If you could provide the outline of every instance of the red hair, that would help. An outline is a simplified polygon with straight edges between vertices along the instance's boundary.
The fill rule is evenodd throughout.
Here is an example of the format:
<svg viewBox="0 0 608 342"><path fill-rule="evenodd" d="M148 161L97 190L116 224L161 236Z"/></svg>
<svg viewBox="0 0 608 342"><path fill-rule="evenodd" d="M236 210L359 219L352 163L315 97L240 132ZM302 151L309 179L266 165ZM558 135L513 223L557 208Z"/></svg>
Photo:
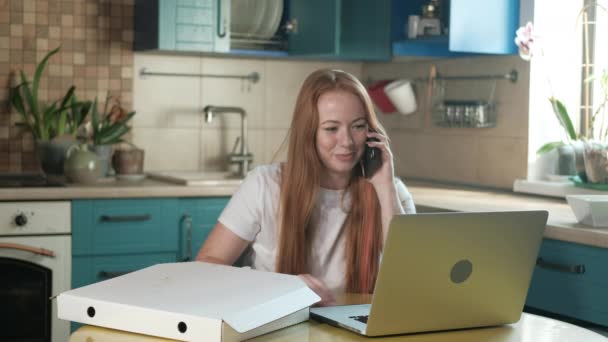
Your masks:
<svg viewBox="0 0 608 342"><path fill-rule="evenodd" d="M361 82L348 73L339 70L324 69L313 72L305 81L300 90L296 103L289 133L287 160L282 166L280 190L278 250L276 268L277 272L292 274L310 273L310 258L312 246L312 229L318 200L320 184L320 175L323 167L315 146L317 129L319 124L318 101L321 95L332 90L341 90L350 92L360 99L366 111L366 118L370 129L384 135L385 131L378 121L370 98ZM372 293L379 266L379 260L382 247L382 226L379 200L373 186L363 178L359 167L355 167L346 193L350 193L352 205L343 226L346 236L345 257L346 270L345 279L347 292Z"/></svg>

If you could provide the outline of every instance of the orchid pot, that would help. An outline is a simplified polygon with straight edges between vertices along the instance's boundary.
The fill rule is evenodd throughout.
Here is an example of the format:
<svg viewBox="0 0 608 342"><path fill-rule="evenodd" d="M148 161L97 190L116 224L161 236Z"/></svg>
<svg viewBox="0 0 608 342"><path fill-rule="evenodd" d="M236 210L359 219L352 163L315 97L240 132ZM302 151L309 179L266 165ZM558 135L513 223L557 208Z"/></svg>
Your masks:
<svg viewBox="0 0 608 342"><path fill-rule="evenodd" d="M584 146L584 161L586 174L588 182L593 183L597 183L608 184L608 145L595 141L585 141Z"/></svg>

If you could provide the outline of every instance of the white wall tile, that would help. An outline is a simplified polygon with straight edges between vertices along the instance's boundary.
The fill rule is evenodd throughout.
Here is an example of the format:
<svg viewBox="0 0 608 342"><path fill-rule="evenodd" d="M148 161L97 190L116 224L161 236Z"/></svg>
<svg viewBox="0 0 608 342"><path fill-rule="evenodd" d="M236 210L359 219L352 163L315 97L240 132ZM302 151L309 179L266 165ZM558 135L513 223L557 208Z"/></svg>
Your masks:
<svg viewBox="0 0 608 342"><path fill-rule="evenodd" d="M135 145L145 150L144 168L146 171L169 170L183 170L190 171L198 169L200 154L200 135L199 130L194 129L172 128L146 128L134 127L133 132L133 141Z"/></svg>
<svg viewBox="0 0 608 342"><path fill-rule="evenodd" d="M216 58L202 58L202 73L207 74L232 75L247 75L253 72L259 73L261 79L256 83L236 79L206 78L202 78L202 90L201 97L202 107L209 105L239 107L245 109L249 128L263 128L265 125L265 101L266 79L265 69L266 65L264 61L256 60ZM222 114L223 125L232 128L240 128L240 116L233 114ZM206 127L218 127L220 124L214 120L210 123L204 123Z"/></svg>
<svg viewBox="0 0 608 342"><path fill-rule="evenodd" d="M513 184L513 179L526 178L527 162L527 154L520 152L526 149L526 139L512 138L483 137L478 140L479 144L479 154L478 165L479 183L483 185L494 186L506 188L510 188Z"/></svg>
<svg viewBox="0 0 608 342"><path fill-rule="evenodd" d="M204 123L201 111L206 104L244 107L248 114L250 151L254 154L254 165L270 163L284 140L289 127L297 95L304 79L313 71L322 68L339 68L352 73L363 81L386 79L427 77L430 64L435 63L439 72L444 75L501 74L515 68L520 72L520 80L514 84L507 81L497 81L495 97L499 104L499 120L496 128L484 129L447 129L434 126L426 106L427 100L427 86L425 82L415 82L418 111L410 116L378 114L381 123L388 129L395 161L396 174L409 178L421 178L510 188L514 178L526 176L528 78L529 67L516 56L504 57L484 57L430 60L410 60L387 63L366 63L241 59L188 56L163 56L137 53L135 57L134 73L144 66L153 71L219 74L247 74L253 71L260 73L260 82L253 84L232 79L152 77L144 79L135 76L134 106L138 113L134 120L134 142L146 150L146 169L207 170L236 170L236 166L229 166L226 161L239 134L240 120L236 114L218 115L211 124ZM450 82L448 95L466 99L488 98L492 82L488 81ZM286 145L279 153L275 161L285 161ZM176 146L180 146L179 154L175 153Z"/></svg>
<svg viewBox="0 0 608 342"><path fill-rule="evenodd" d="M519 73L519 79L515 83L505 80L494 81L484 80L446 81L446 99L479 100L489 100L495 83L494 98L497 102L498 120L496 127L480 129L468 128L445 128L434 125L432 118L432 107L427 110L428 97L427 82L416 82L416 90L419 110L423 111L408 117L380 115L381 122L391 130L391 137L401 143L394 148L396 157L403 158L395 162L397 172L405 176L510 188L516 178L525 176L527 167L525 161L521 161L527 154L529 66L517 56L493 57L480 57L410 61L387 63L368 63L364 65L364 79L372 80L407 78L427 78L431 64L436 65L439 74L448 76L461 75L493 75L504 74L515 68ZM501 151L502 164L491 158L486 146L493 146ZM513 161L507 166L503 161ZM516 142L511 145L504 141Z"/></svg>
<svg viewBox="0 0 608 342"><path fill-rule="evenodd" d="M287 160L287 156L288 144L287 137L288 129L266 129L264 144L264 156L263 163L283 162Z"/></svg>
<svg viewBox="0 0 608 342"><path fill-rule="evenodd" d="M440 136L415 133L411 135L404 131L399 131L390 135L393 140L391 147L394 155L396 174L408 177L448 181L462 183L478 183L477 172L477 138L465 136Z"/></svg>
<svg viewBox="0 0 608 342"><path fill-rule="evenodd" d="M326 62L292 61L284 61L266 60L267 79L266 102L266 109L267 115L266 128L289 128L297 96L301 86L307 76L314 71L323 68L334 68L353 73L356 77L361 77L362 71L362 63Z"/></svg>
<svg viewBox="0 0 608 342"><path fill-rule="evenodd" d="M200 61L198 57L180 56L167 56L143 54L139 53L134 56L134 68L137 74L134 78L134 108L138 114L133 118L134 127L165 128L183 128L200 127L201 120L200 107L200 100L201 82L199 78L191 77L163 76L139 76L140 69L145 67L149 72L180 73L200 73Z"/></svg>
<svg viewBox="0 0 608 342"><path fill-rule="evenodd" d="M235 145L236 138L240 135L240 129L221 127L219 128L206 128L201 131L201 160L198 166L200 170L211 171L232 171L236 172L238 169L238 165L228 163L228 155L232 152ZM264 152L264 130L256 129L252 129L248 131L247 145L249 152L253 154L254 160L252 167L260 164L260 160L263 160ZM240 144L236 151L240 153Z"/></svg>
<svg viewBox="0 0 608 342"><path fill-rule="evenodd" d="M415 177L424 178L424 175L431 173L433 165L430 161L430 155L419 149L419 146L423 146L424 140L424 135L415 132L399 131L393 131L389 130L390 146L394 162L395 174L404 177Z"/></svg>

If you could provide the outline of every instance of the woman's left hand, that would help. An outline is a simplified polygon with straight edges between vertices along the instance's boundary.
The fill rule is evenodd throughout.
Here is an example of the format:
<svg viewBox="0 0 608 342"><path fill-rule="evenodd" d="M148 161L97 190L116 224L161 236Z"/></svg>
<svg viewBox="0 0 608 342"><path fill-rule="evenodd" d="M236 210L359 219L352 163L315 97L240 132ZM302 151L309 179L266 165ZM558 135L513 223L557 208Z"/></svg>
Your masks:
<svg viewBox="0 0 608 342"><path fill-rule="evenodd" d="M368 138L375 138L380 141L371 141L367 142L368 146L378 148L381 153L381 158L382 164L368 180L374 188L380 203L382 220L383 242L386 238L389 225L393 215L406 213L398 195L394 179L393 155L389 147L387 137L378 133L368 132Z"/></svg>
<svg viewBox="0 0 608 342"><path fill-rule="evenodd" d="M367 138L375 138L380 141L369 141L365 143L370 147L374 147L380 149L382 163L380 167L368 180L373 185L377 192L381 192L382 189L386 189L391 186L393 186L394 175L393 156L389 146L387 137L381 134L374 132L367 132Z"/></svg>

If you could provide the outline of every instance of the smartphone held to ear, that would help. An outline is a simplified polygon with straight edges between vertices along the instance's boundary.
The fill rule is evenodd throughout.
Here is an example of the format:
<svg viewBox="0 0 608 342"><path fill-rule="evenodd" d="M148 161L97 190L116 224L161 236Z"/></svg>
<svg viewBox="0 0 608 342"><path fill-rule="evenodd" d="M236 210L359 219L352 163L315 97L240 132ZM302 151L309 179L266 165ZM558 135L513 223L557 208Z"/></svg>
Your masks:
<svg viewBox="0 0 608 342"><path fill-rule="evenodd" d="M363 176L367 178L372 177L375 172L381 167L382 161L381 150L375 147L371 147L366 144L363 158L362 162ZM370 138L366 141L379 141L378 139L374 138Z"/></svg>

